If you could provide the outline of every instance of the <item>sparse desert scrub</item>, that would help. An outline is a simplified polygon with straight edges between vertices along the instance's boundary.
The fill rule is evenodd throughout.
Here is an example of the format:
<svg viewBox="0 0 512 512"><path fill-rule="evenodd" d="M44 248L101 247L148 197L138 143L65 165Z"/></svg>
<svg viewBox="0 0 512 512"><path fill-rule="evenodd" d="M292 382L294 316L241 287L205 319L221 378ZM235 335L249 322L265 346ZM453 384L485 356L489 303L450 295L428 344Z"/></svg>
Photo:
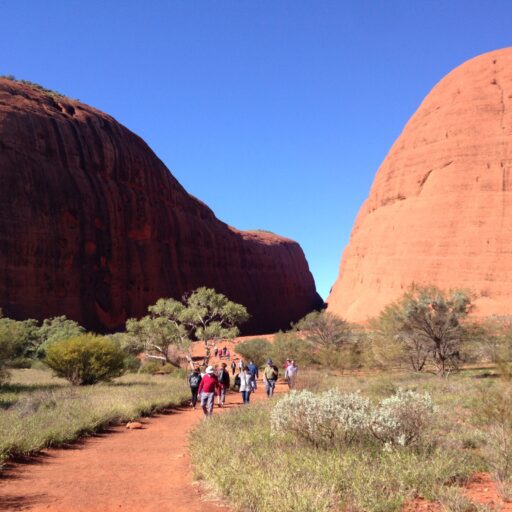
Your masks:
<svg viewBox="0 0 512 512"><path fill-rule="evenodd" d="M281 435L273 435L271 416L276 402L260 404L218 416L200 426L192 435L191 446L197 477L206 481L214 491L227 497L238 510L268 512L276 510L314 511L400 511L406 502L418 496L438 502L447 510L464 510L467 502L459 493L459 488L473 473L490 468L484 459L485 430L490 426L477 421L472 398L480 393L480 388L494 387L496 383L470 377L455 376L452 380L440 379L432 375L409 374L327 379L344 394L370 401L374 410L379 410L379 404L393 410L396 404L404 404L407 396L416 396L415 405L421 405L433 416L431 424L418 426L422 431L421 442L402 446L398 443L385 445L374 437L364 435L357 441L345 442L343 437L332 436L331 443L311 441L308 435L297 435L295 431L283 431ZM303 411L297 410L296 429L302 420ZM423 399L426 392L432 400ZM399 396L393 402L389 396ZM313 392L303 396L310 399ZM306 410L312 404L303 404Z"/></svg>
<svg viewBox="0 0 512 512"><path fill-rule="evenodd" d="M50 371L24 370L14 370L12 380L8 386L0 387L0 465L10 458L29 455L49 446L56 446L71 442L83 435L91 434L108 426L123 422L183 403L189 396L188 387L183 379L170 376L129 375L119 378L112 382L85 387L72 386L62 379L52 379Z"/></svg>

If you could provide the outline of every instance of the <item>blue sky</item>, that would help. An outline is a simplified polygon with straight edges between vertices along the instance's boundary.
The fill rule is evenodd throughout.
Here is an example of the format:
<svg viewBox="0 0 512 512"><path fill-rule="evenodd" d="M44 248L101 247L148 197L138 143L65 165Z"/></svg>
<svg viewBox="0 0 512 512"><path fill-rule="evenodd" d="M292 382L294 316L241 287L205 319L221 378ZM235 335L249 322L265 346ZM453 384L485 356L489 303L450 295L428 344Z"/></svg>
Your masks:
<svg viewBox="0 0 512 512"><path fill-rule="evenodd" d="M360 205L367 196L376 171L397 136L430 89L450 70L477 54L512 45L512 1L461 1L389 0L385 1L213 0L148 1L80 0L0 0L0 73L31 80L104 110L145 139L188 191L208 204L220 219L240 229L263 228L297 240L303 248L321 294L325 298L338 273L339 262Z"/></svg>

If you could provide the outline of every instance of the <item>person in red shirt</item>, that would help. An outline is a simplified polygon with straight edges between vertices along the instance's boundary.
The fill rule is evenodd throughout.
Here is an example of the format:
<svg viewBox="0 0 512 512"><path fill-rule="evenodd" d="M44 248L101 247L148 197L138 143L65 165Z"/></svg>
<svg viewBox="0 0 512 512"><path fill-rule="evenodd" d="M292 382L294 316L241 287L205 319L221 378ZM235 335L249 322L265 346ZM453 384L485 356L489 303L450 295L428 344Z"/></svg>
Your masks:
<svg viewBox="0 0 512 512"><path fill-rule="evenodd" d="M213 415L214 397L216 393L220 393L220 386L219 381L213 366L208 366L206 369L205 375L202 379L199 386L198 393L200 397L202 409L206 417Z"/></svg>

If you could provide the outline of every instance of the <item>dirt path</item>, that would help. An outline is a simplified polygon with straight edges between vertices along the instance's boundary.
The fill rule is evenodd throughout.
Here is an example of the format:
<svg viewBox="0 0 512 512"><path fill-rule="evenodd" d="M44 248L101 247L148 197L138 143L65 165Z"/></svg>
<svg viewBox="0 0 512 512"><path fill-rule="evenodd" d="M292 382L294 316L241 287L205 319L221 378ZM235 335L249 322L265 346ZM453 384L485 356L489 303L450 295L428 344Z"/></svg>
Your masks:
<svg viewBox="0 0 512 512"><path fill-rule="evenodd" d="M144 420L145 429L129 431L122 427L114 428L110 432L86 439L68 449L46 450L38 457L29 463L13 465L0 480L0 511L88 512L136 511L181 512L228 512L228 508L222 504L204 500L204 496L199 486L194 484L188 451L188 434L202 419L202 411L183 408L167 414ZM215 409L214 414L241 405L241 397L239 393L228 394L226 409ZM251 399L266 399L261 385Z"/></svg>

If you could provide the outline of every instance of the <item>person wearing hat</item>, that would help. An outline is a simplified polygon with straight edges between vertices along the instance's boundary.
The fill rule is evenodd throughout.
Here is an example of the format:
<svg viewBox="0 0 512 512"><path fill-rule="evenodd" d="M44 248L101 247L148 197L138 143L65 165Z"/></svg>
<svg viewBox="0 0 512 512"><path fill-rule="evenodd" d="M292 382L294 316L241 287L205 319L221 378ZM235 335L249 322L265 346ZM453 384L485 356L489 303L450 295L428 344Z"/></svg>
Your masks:
<svg viewBox="0 0 512 512"><path fill-rule="evenodd" d="M263 379L265 386L265 388L268 398L272 398L274 391L277 379L278 379L278 370L271 359L269 359L265 368L263 372Z"/></svg>
<svg viewBox="0 0 512 512"><path fill-rule="evenodd" d="M220 393L220 387L217 375L215 373L214 367L210 365L206 368L205 375L200 382L198 391L200 398L202 407L205 417L212 416L214 404L214 397L216 393Z"/></svg>

